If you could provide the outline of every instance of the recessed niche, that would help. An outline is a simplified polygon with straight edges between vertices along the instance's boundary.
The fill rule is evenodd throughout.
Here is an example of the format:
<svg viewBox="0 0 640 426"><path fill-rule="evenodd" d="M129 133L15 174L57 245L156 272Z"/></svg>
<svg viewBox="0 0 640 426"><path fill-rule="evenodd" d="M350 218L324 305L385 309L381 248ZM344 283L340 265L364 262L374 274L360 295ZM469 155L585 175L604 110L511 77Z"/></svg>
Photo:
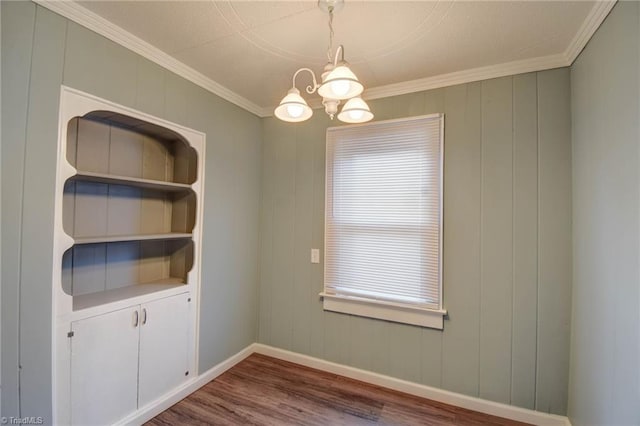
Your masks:
<svg viewBox="0 0 640 426"><path fill-rule="evenodd" d="M65 293L74 297L74 309L77 309L76 298L95 301L96 305L101 297L117 294L118 290L122 293L153 291L161 288L187 284L187 275L193 266L194 243L187 239L170 240L132 241L75 245L64 253L62 261L62 287Z"/></svg>
<svg viewBox="0 0 640 426"><path fill-rule="evenodd" d="M190 233L195 225L196 207L196 197L192 190L188 189L180 191L165 191L132 186L88 181L71 178L65 183L63 197L63 227L65 232L75 239L138 235L142 237L153 234Z"/></svg>
<svg viewBox="0 0 640 426"><path fill-rule="evenodd" d="M76 117L69 121L67 128L67 161L78 170L79 174L86 172L100 176L127 177L144 180L176 183L189 185L195 182L197 174L197 154L179 134L171 130L133 118L107 111L94 111L82 117Z"/></svg>

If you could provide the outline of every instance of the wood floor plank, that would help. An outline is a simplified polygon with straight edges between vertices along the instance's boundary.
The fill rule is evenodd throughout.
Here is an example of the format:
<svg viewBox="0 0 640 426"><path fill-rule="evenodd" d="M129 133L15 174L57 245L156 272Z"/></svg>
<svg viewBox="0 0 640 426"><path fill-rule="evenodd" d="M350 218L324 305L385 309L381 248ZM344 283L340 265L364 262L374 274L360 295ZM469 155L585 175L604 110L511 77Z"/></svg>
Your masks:
<svg viewBox="0 0 640 426"><path fill-rule="evenodd" d="M148 422L146 426L201 425L303 425L307 426L336 425L432 425L437 426L470 425L516 426L525 424L425 399L258 354L253 354L214 380Z"/></svg>

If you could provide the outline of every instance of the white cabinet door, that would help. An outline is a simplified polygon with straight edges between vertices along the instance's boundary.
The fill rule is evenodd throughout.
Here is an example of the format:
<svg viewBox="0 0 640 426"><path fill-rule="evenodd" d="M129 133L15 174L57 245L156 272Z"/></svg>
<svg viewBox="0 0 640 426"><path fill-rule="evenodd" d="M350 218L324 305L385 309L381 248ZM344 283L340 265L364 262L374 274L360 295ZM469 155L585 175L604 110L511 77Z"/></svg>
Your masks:
<svg viewBox="0 0 640 426"><path fill-rule="evenodd" d="M142 407L176 387L191 377L192 372L187 375L189 361L189 311L190 307L189 294L186 293L150 302L141 306L139 393L139 407Z"/></svg>
<svg viewBox="0 0 640 426"><path fill-rule="evenodd" d="M136 324L137 306L74 322L70 325L74 334L71 340L71 422L76 425L102 425L111 424L137 410L137 384L139 328Z"/></svg>

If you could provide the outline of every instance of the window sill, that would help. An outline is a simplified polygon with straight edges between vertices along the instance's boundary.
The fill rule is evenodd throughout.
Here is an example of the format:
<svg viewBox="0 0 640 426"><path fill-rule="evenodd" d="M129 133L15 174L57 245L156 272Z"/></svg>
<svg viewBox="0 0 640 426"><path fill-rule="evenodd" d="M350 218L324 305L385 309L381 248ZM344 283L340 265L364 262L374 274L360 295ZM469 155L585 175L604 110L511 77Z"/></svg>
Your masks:
<svg viewBox="0 0 640 426"><path fill-rule="evenodd" d="M324 310L361 316L414 325L443 330L443 318L447 314L446 310L436 310L406 306L389 302L339 295L323 293L318 294L323 298L323 304Z"/></svg>

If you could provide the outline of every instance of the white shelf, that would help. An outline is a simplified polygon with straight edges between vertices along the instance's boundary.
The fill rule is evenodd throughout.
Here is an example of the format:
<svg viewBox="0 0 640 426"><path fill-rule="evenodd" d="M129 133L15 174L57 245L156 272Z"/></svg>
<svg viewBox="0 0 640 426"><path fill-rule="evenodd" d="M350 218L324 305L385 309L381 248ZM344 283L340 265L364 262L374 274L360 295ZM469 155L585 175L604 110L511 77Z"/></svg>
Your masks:
<svg viewBox="0 0 640 426"><path fill-rule="evenodd" d="M176 192L191 189L191 185L187 184L163 181L154 180L131 177L126 176L122 176L78 170L76 175L71 178L74 180L80 180L100 183L124 185L148 189L152 189L164 191Z"/></svg>
<svg viewBox="0 0 640 426"><path fill-rule="evenodd" d="M100 243L123 242L132 241L155 240L162 240L181 239L192 238L192 233L161 233L159 234L134 234L130 235L108 236L88 237L74 238L74 244L89 244Z"/></svg>
<svg viewBox="0 0 640 426"><path fill-rule="evenodd" d="M122 301L128 301L131 303L130 299L155 293L172 289L178 289L182 288L187 292L188 286L177 278L168 278L166 279L108 290L100 292L76 296L73 296L73 310L78 311L112 303Z"/></svg>

